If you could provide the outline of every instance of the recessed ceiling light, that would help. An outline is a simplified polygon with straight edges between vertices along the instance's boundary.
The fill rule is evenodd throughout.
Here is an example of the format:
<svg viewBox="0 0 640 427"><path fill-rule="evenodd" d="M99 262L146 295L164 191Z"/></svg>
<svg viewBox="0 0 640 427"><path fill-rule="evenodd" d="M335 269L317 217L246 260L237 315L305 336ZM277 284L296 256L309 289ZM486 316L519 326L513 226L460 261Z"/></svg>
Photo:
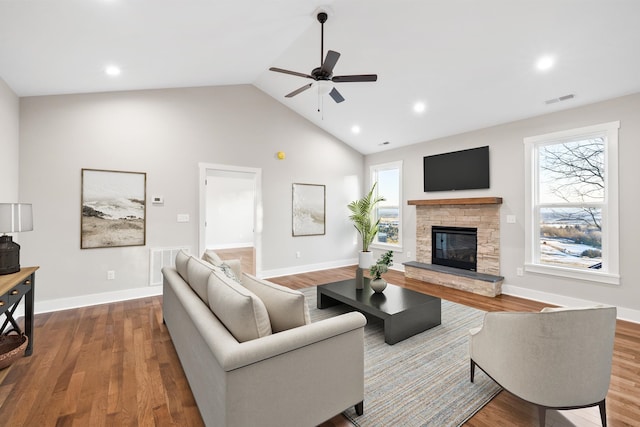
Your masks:
<svg viewBox="0 0 640 427"><path fill-rule="evenodd" d="M539 58L537 62L536 63L536 68L540 71L546 71L553 67L554 63L555 62L553 57L549 56L544 56L540 58Z"/></svg>
<svg viewBox="0 0 640 427"><path fill-rule="evenodd" d="M352 133L357 134L359 134L361 132L361 128L357 125L353 125L351 129Z"/></svg>
<svg viewBox="0 0 640 427"><path fill-rule="evenodd" d="M415 103L413 107L414 112L419 113L423 113L426 109L426 104L424 103L425 102L419 101Z"/></svg>
<svg viewBox="0 0 640 427"><path fill-rule="evenodd" d="M118 67L114 65L110 65L105 68L105 73L110 76L117 76L121 74L121 69Z"/></svg>

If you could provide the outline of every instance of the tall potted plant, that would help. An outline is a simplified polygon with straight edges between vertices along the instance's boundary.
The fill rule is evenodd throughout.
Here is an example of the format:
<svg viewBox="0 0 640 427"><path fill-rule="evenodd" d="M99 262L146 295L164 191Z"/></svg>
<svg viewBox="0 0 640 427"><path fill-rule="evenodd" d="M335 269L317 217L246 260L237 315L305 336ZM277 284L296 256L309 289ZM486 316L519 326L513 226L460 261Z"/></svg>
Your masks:
<svg viewBox="0 0 640 427"><path fill-rule="evenodd" d="M347 206L351 212L349 219L353 222L354 226L361 236L362 242L362 250L359 254L359 264L357 285L362 283L361 277L362 271L359 269L368 269L373 263L373 255L369 248L378 231L379 219L374 221L373 214L375 207L378 203L387 200L383 197L375 194L376 182L365 196L358 200L353 201Z"/></svg>

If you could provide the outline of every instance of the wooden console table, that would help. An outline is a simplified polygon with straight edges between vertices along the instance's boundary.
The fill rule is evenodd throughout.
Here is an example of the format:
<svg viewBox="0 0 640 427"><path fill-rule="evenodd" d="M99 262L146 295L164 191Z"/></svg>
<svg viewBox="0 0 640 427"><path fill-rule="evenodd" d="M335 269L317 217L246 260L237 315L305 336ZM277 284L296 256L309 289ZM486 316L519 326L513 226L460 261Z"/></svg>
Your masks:
<svg viewBox="0 0 640 427"><path fill-rule="evenodd" d="M0 334L4 333L6 329L15 329L19 332L24 332L28 338L28 344L25 352L25 356L31 356L33 349L34 302L35 271L40 267L23 267L19 272L0 276L0 316L4 313L4 320L0 328ZM24 327L24 331L18 325L13 316L23 296L25 297Z"/></svg>

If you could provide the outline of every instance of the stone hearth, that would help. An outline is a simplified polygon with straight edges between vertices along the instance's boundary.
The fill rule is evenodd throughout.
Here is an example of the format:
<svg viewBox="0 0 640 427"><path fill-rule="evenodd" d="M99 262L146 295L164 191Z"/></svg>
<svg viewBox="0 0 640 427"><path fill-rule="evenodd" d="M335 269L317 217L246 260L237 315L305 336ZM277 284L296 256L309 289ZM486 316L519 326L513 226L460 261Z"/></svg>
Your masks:
<svg viewBox="0 0 640 427"><path fill-rule="evenodd" d="M499 210L503 199L496 197L478 198L443 199L425 200L410 200L407 204L416 206L416 262L405 264L405 276L412 278L489 296L500 295L503 279L500 275L500 217ZM477 227L477 273L461 270L451 269L444 271L431 267L431 254L432 250L431 228L433 226Z"/></svg>

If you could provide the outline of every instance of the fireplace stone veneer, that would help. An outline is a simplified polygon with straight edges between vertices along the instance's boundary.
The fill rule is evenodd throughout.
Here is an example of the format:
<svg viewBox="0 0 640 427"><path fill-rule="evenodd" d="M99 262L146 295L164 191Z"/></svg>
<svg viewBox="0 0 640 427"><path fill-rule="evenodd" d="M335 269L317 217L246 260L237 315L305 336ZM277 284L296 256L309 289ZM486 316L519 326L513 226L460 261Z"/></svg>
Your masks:
<svg viewBox="0 0 640 427"><path fill-rule="evenodd" d="M500 295L503 279L500 275L500 215L499 210L503 199L495 197L480 198L445 199L425 200L410 200L407 204L416 206L416 262L405 263L405 276L412 278L489 296ZM450 269L446 271L432 268L431 264L432 250L432 226L470 227L477 228L477 262L476 275Z"/></svg>

